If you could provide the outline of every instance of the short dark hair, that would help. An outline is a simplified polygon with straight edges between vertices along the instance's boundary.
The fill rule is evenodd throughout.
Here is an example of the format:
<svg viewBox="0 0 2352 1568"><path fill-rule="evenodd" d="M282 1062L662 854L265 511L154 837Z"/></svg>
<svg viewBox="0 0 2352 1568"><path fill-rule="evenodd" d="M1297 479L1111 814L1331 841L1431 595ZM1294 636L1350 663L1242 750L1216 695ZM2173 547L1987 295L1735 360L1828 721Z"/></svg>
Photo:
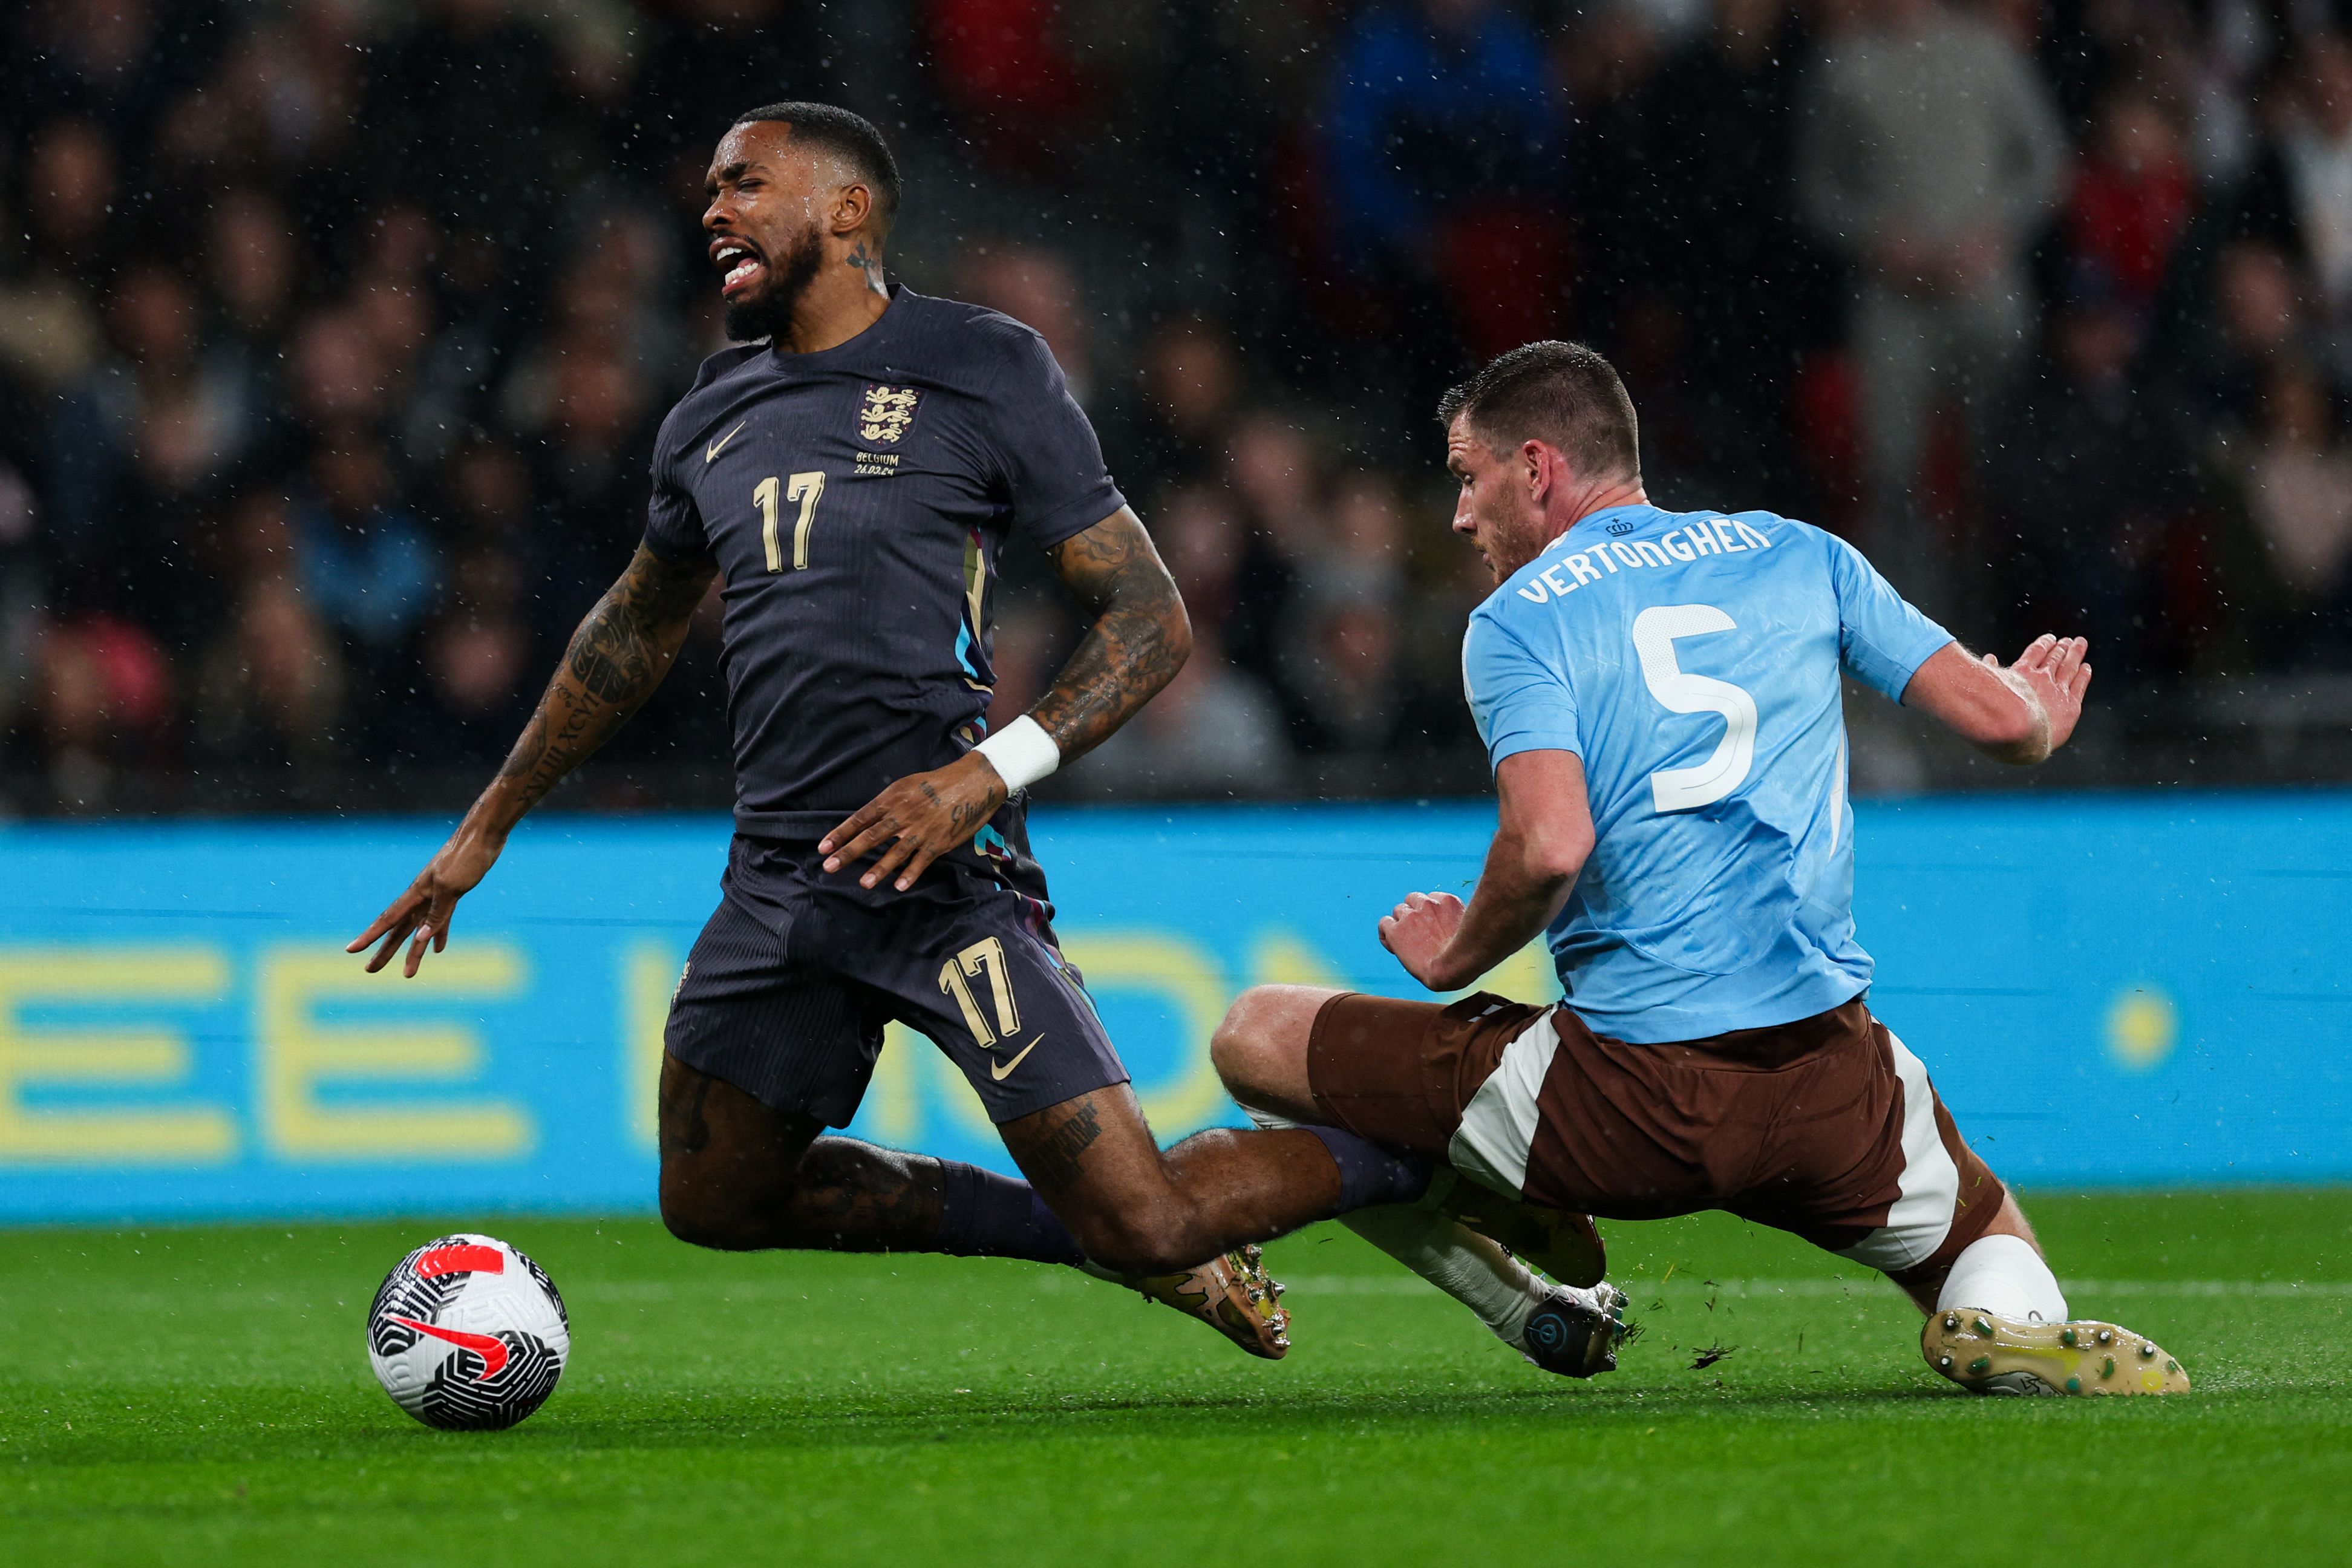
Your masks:
<svg viewBox="0 0 2352 1568"><path fill-rule="evenodd" d="M764 121L788 123L793 138L824 149L845 159L873 191L885 224L897 216L900 194L900 175L895 157L878 130L864 117L837 106L809 101L790 100L767 104L741 113L732 123L734 127Z"/></svg>
<svg viewBox="0 0 2352 1568"><path fill-rule="evenodd" d="M1514 449L1528 439L1539 439L1559 449L1580 474L1640 479L1636 410L1617 373L1601 354L1582 343L1542 340L1497 355L1467 381L1444 393L1438 408L1439 420L1449 428L1463 415L1480 439L1497 452Z"/></svg>

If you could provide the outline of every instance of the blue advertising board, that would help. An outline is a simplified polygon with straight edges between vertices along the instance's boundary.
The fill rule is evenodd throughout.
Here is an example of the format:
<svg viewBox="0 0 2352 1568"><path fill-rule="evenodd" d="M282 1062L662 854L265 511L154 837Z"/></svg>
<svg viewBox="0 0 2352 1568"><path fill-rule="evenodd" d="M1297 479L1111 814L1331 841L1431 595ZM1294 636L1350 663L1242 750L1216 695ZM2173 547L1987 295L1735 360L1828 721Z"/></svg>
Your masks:
<svg viewBox="0 0 2352 1568"><path fill-rule="evenodd" d="M23 825L0 834L0 1222L651 1207L661 1022L682 961L716 898L729 829L723 818L550 819L527 825L417 981L366 973L341 944L404 885L443 837L439 822ZM1881 968L1873 1006L1927 1061L1964 1130L2001 1173L2030 1186L2352 1179L2352 794L1865 802L1857 807L1858 920ZM1374 937L1376 917L1412 889L1469 890L1493 820L1491 806L1133 808L1040 812L1034 838L1054 881L1066 947L1085 973L1163 1140L1235 1117L1207 1064L1208 1033L1241 986L1276 979L1415 994ZM855 1134L1007 1168L976 1099L928 1044L894 1027ZM1486 988L1531 998L1558 991L1533 949L1486 980Z"/></svg>

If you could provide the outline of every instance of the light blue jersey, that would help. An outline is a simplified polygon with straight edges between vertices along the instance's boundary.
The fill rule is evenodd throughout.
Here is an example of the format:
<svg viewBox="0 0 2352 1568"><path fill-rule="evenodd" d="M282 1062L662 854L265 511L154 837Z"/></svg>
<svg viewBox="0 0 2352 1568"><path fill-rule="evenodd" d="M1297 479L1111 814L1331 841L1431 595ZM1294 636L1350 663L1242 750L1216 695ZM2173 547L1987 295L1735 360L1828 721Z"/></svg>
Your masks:
<svg viewBox="0 0 2352 1568"><path fill-rule="evenodd" d="M1494 765L1519 752L1562 749L1582 758L1597 843L1548 940L1570 1005L1596 1032L1637 1043L1675 1041L1793 1021L1841 1005L1868 988L1874 964L1854 939L1841 668L1897 701L1917 667L1952 638L1900 597L1855 549L1814 527L1764 512L1675 514L1643 503L1589 515L1506 582L1472 616L1464 646L1465 690Z"/></svg>

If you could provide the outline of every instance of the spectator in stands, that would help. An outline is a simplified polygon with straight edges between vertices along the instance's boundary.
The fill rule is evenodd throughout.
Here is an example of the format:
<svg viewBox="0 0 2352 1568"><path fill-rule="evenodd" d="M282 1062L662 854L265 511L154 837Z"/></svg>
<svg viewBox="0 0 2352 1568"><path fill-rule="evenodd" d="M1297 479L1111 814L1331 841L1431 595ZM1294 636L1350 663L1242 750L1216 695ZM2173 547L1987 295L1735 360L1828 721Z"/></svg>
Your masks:
<svg viewBox="0 0 2352 1568"><path fill-rule="evenodd" d="M333 628L354 640L377 668L404 656L408 640L431 609L441 573L436 553L421 525L399 501L388 457L379 440L353 431L316 446L290 514L299 581L309 602Z"/></svg>
<svg viewBox="0 0 2352 1568"><path fill-rule="evenodd" d="M1394 478L1383 472L1356 468L1340 475L1332 487L1321 553L1326 558L1342 560L1384 584L1383 592L1402 593L1405 585L1406 520Z"/></svg>
<svg viewBox="0 0 2352 1568"><path fill-rule="evenodd" d="M2304 48L2294 115L2284 139L2284 161L2302 239L2324 302L2336 321L2352 325L2352 45L2341 32L2314 37Z"/></svg>
<svg viewBox="0 0 2352 1568"><path fill-rule="evenodd" d="M935 89L984 162L1006 173L1042 176L1066 154L1080 125L1097 108L1095 83L1066 36L1061 7L1046 0L926 0L923 9Z"/></svg>
<svg viewBox="0 0 2352 1568"><path fill-rule="evenodd" d="M233 368L199 353L197 306L191 287L171 268L143 258L128 266L109 294L107 321L113 352L51 405L47 463L50 494L47 514L59 592L81 608L114 609L177 638L207 608L187 589L197 504L206 488L223 477L248 445L260 415Z"/></svg>
<svg viewBox="0 0 2352 1568"><path fill-rule="evenodd" d="M1165 495L1155 508L1152 533L1194 626L1222 632L1231 620L1238 605L1248 530L1223 487L1196 482Z"/></svg>
<svg viewBox="0 0 2352 1568"><path fill-rule="evenodd" d="M1401 629L1395 611L1396 580L1375 564L1327 556L1302 583L1296 607L1286 620L1280 670L1295 737L1303 751L1372 754L1398 742L1409 697L1401 676Z"/></svg>
<svg viewBox="0 0 2352 1568"><path fill-rule="evenodd" d="M46 624L47 581L40 556L40 501L24 470L9 453L10 441L0 434L0 742L4 742L32 694L33 676ZM5 386L0 386L0 412L5 412Z"/></svg>
<svg viewBox="0 0 2352 1568"><path fill-rule="evenodd" d="M2016 641L2052 617L2082 628L2098 649L2102 673L2127 680L2150 669L2159 604L2158 581L2167 526L2184 505L2189 474L2168 434L2138 397L2130 377L2139 329L2139 314L2104 270L2086 264L2052 317L2045 355L1994 426L2003 462L1990 473L1988 497L1997 550L2020 568L2003 635Z"/></svg>
<svg viewBox="0 0 2352 1568"><path fill-rule="evenodd" d="M280 204L258 188L243 187L227 192L214 205L206 229L204 277L211 308L206 340L232 363L261 407L267 407L281 395L278 350L290 326L299 261L292 220Z"/></svg>
<svg viewBox="0 0 2352 1568"><path fill-rule="evenodd" d="M117 616L87 613L49 626L40 647L37 719L46 763L57 798L68 809L95 810L110 803L122 774L141 772L159 757L172 713L172 679L165 652L143 628Z"/></svg>
<svg viewBox="0 0 2352 1568"><path fill-rule="evenodd" d="M1595 0L1546 47L1511 0L1178 1L1146 15L1116 0L890 0L869 15L770 0L571 4L44 0L0 9L0 794L37 806L47 778L131 806L194 764L212 783L348 767L398 748L428 767L475 749L459 712L494 710L521 623L534 685L641 527L646 428L719 339L715 290L693 235L711 132L743 104L802 93L876 108L915 72L879 42L926 40L946 120L879 110L934 223L899 261L916 287L978 297L1040 327L1096 415L1108 456L1219 649L1198 711L1282 704L1350 789L1384 776L1354 747L1385 732L1420 787L1475 787L1483 772L1458 689L1462 619L1492 587L1446 539L1428 408L1468 353L1570 328L1612 353L1641 396L1653 494L1682 505L1760 500L1832 523L1870 481L1874 550L1908 590L2079 606L2105 632L2101 679L2187 668L2184 647L2130 637L2197 622L2208 581L2273 663L2352 659L2316 631L2352 624L2335 545L2352 371L2352 66L2329 6L1939 5L1920 0ZM613 771L670 753L724 773L723 695L708 624L699 620L662 698L614 741ZM1066 613L1034 552L1008 551L999 597L999 694L1034 693L1071 646ZM2060 291L2033 382L2001 397L2001 441L1967 484L1937 405L1955 397L1973 426L2032 333L2023 255L2040 233L2036 282ZM2000 552L1948 552L1919 523L1923 468L1934 500L1981 499ZM1068 230L954 257L1015 212ZM171 659L161 711L136 698L142 645ZM1348 468L1328 430L1425 490ZM1350 688L1334 673L1386 668L1394 703ZM2061 150L2048 108L2054 90L2083 145ZM194 699L184 754L172 684Z"/></svg>
<svg viewBox="0 0 2352 1568"><path fill-rule="evenodd" d="M2326 382L2306 362L2286 357L2272 367L2264 390L2260 436L2240 471L2238 497L2252 536L2253 560L2241 563L2231 596L2249 609L2251 648L2260 665L2284 668L2310 659L2345 665L2352 652L2352 457Z"/></svg>
<svg viewBox="0 0 2352 1568"><path fill-rule="evenodd" d="M1544 199L1557 188L1562 142L1541 39L1517 14L1496 0L1417 0L1374 5L1358 15L1335 45L1325 145L1347 255L1391 294L1404 331L1402 345L1420 358L1423 374L1451 375L1465 356L1486 356L1550 331L1565 284L1564 230Z"/></svg>
<svg viewBox="0 0 2352 1568"><path fill-rule="evenodd" d="M414 753L446 761L493 765L504 757L528 718L545 675L531 658L531 637L520 612L521 584L513 560L498 551L476 547L457 554L451 568L444 606L425 633L422 662L429 681L428 701L411 710L419 725L409 743Z"/></svg>
<svg viewBox="0 0 2352 1568"><path fill-rule="evenodd" d="M295 424L306 432L317 434L354 427L375 428L384 423L389 413L386 381L375 337L363 315L345 303L315 310L299 324L292 338L287 375L288 410Z"/></svg>
<svg viewBox="0 0 2352 1568"><path fill-rule="evenodd" d="M1214 475L1221 467L1240 399L1244 373L1230 332L1218 322L1188 315L1162 323L1144 343L1134 392L1115 405L1102 431L1107 449L1115 455L1122 486L1147 503L1172 486Z"/></svg>
<svg viewBox="0 0 2352 1568"><path fill-rule="evenodd" d="M349 677L335 644L295 583L280 574L262 573L248 582L226 630L205 653L200 664L193 729L198 770L234 781L259 780L267 786L295 788L340 760L339 738Z"/></svg>
<svg viewBox="0 0 2352 1568"><path fill-rule="evenodd" d="M1280 691L1281 644L1301 570L1324 542L1319 466L1315 447L1294 419L1263 409L1237 419L1227 445L1225 480L1240 510L1246 531L1232 615L1225 629L1225 646L1239 668Z"/></svg>
<svg viewBox="0 0 2352 1568"><path fill-rule="evenodd" d="M1654 298L1661 280L1661 251L1676 226L1673 204L1659 203L1652 166L1656 132L1651 88L1662 61L1661 46L1652 15L1631 0L1609 0L1588 10L1559 41L1556 73L1560 94L1573 111L1575 152L1563 188L1564 203L1575 224L1576 264L1570 301L1578 335L1591 338L1622 360L1624 348L1620 324L1641 299Z"/></svg>
<svg viewBox="0 0 2352 1568"><path fill-rule="evenodd" d="M1260 796L1279 792L1291 779L1293 765L1278 708L1255 680L1228 664L1215 632L1196 627L1192 652L1183 669L1143 710L1072 769L1072 787L1097 796L1161 795Z"/></svg>
<svg viewBox="0 0 2352 1568"><path fill-rule="evenodd" d="M646 455L652 442L641 381L612 356L582 353L561 357L553 364L550 416L543 441L537 446L533 489L545 510L539 558L539 591L581 613L621 574L644 530L648 487Z"/></svg>
<svg viewBox="0 0 2352 1568"><path fill-rule="evenodd" d="M1096 389L1092 354L1088 346L1082 290L1066 259L1050 249L1000 240L981 241L967 247L957 268L957 297L1001 312L1038 331L1067 381L1072 395L1083 406L1093 406Z"/></svg>
<svg viewBox="0 0 2352 1568"><path fill-rule="evenodd" d="M1799 156L1799 196L1822 238L1860 263L1864 279L1851 324L1861 374L1874 552L1895 584L1930 612L1951 613L1958 595L1958 564L1914 501L1932 417L1948 395L1957 400L1970 429L1972 453L1984 450L1981 432L2029 346L2032 311L2024 257L2058 192L2063 142L2053 104L2025 56L1990 26L1934 0L1874 0L1865 27L1835 42L1810 88Z"/></svg>
<svg viewBox="0 0 2352 1568"><path fill-rule="evenodd" d="M2142 316L2152 307L2197 205L2196 181L2175 125L2155 100L2136 83L2125 82L2110 89L2101 104L2092 141L2076 163L2066 200L2063 222L2066 247L2076 268L2096 270L2125 309Z"/></svg>
<svg viewBox="0 0 2352 1568"><path fill-rule="evenodd" d="M2311 323L2304 300L2307 287L2285 255L2266 242L2245 239L2225 247L2213 267L2210 304L2157 381L2148 399L2153 410L2168 422L2174 443L2199 461L2219 469L2230 467L2229 450L2251 433L2258 420L2264 388L2276 363L2300 352Z"/></svg>
<svg viewBox="0 0 2352 1568"><path fill-rule="evenodd" d="M1647 142L1646 177L1633 187L1633 199L1650 205L1652 191L1677 193L1667 211L1641 219L1657 232L1643 268L1668 296L1687 333L1680 379L1706 389L1691 405L1698 468L1724 496L1786 494L1790 484L1789 396L1800 353L1833 336L1826 267L1799 216L1793 181L1800 84L1811 49L1788 0L1714 0L1709 26L1666 59L1639 100L1637 133Z"/></svg>

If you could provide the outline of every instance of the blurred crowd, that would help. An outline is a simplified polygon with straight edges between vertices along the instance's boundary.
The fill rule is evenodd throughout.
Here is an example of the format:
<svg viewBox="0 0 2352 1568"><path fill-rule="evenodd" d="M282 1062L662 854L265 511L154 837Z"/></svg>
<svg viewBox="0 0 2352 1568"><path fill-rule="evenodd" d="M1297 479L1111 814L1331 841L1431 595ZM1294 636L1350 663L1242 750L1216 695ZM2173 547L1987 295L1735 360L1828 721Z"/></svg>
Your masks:
<svg viewBox="0 0 2352 1568"><path fill-rule="evenodd" d="M843 100L884 126L908 172L893 270L914 287L999 307L1045 333L1187 595L1199 645L1178 684L1058 788L1091 795L1431 794L1477 786L1480 759L1459 698L1459 626L1488 584L1450 539L1434 396L1478 360L1530 337L1582 337L1620 364L1641 410L1651 494L1665 505L1782 510L1853 537L1916 600L1975 641L2006 648L2045 626L2087 632L2104 683L2158 700L2214 679L2352 668L2352 45L2345 0L1612 0L1581 7L1485 0L881 0L852 9L783 0L32 0L0 16L0 795L15 810L323 807L460 801L512 740L572 626L625 563L641 529L652 428L719 338L715 281L696 241L708 148L736 110L782 96ZM582 805L711 805L727 799L723 696L709 615L664 693L570 798ZM1008 552L996 649L1005 710L1034 700L1079 626L1039 563Z"/></svg>

